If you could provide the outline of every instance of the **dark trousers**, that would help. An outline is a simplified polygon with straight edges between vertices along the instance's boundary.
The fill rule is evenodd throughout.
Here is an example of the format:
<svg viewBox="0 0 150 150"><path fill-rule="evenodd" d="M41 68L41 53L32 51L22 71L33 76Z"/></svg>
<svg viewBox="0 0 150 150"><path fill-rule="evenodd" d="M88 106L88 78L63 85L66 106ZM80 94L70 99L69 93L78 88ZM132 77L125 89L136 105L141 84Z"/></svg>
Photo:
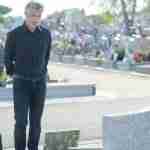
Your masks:
<svg viewBox="0 0 150 150"><path fill-rule="evenodd" d="M27 80L18 78L14 78L13 88L14 102L15 125L14 135L15 145L15 150L25 150L26 144L26 128L28 121L28 117L29 119L29 128L28 145L28 149L31 150L38 150L38 145L40 137L41 127L41 119L43 111L45 99L46 91L46 79L34 80Z"/></svg>

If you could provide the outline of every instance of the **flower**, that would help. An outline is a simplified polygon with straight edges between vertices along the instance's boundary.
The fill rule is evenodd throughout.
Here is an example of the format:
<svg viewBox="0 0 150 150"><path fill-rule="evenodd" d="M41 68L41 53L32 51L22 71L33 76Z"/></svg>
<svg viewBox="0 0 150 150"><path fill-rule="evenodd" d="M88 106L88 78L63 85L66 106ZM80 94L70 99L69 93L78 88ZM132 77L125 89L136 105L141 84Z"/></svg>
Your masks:
<svg viewBox="0 0 150 150"><path fill-rule="evenodd" d="M140 63L143 61L144 55L142 52L136 51L133 53L133 58L135 62Z"/></svg>

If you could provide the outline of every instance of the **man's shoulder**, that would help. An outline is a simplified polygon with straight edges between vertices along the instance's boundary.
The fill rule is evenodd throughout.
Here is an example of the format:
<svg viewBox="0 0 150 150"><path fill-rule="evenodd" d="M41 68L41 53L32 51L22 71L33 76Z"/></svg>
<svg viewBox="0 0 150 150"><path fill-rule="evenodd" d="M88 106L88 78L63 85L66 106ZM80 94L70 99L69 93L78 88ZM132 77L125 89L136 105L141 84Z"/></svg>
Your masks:
<svg viewBox="0 0 150 150"><path fill-rule="evenodd" d="M9 30L8 33L9 34L14 34L20 32L22 29L22 25L18 26L14 28Z"/></svg>
<svg viewBox="0 0 150 150"><path fill-rule="evenodd" d="M41 24L40 29L41 31L45 33L50 34L52 32L49 30L50 29L46 27L42 25Z"/></svg>

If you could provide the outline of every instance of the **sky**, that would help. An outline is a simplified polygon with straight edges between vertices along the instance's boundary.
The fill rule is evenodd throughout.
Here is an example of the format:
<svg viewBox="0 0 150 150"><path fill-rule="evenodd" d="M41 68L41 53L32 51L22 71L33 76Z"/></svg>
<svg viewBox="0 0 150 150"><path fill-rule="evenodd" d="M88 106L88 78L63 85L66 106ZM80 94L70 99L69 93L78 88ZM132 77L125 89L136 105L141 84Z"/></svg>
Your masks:
<svg viewBox="0 0 150 150"><path fill-rule="evenodd" d="M59 11L64 9L73 8L84 8L86 12L87 16L89 14L95 14L97 10L98 9L95 9L94 5L91 5L93 0L34 0L43 4L45 9L43 14L43 18L45 17L49 14L53 13L55 11ZM31 0L0 0L0 5L4 5L9 7L12 8L12 13L11 11L10 15L15 16L24 16L24 9L25 5ZM138 8L142 7L143 5L142 1L144 0L139 0L138 3ZM96 1L98 0L94 0Z"/></svg>
<svg viewBox="0 0 150 150"><path fill-rule="evenodd" d="M45 10L43 16L44 17L48 14L50 14L54 12L55 11L59 11L63 9L72 8L84 8L87 12L92 13L93 13L91 7L89 8L91 0L52 0L54 1L50 0L37 0L35 1L41 2L44 6ZM0 0L0 5L4 5L9 7L13 9L11 13L11 15L16 16L24 16L24 9L25 5L31 0Z"/></svg>

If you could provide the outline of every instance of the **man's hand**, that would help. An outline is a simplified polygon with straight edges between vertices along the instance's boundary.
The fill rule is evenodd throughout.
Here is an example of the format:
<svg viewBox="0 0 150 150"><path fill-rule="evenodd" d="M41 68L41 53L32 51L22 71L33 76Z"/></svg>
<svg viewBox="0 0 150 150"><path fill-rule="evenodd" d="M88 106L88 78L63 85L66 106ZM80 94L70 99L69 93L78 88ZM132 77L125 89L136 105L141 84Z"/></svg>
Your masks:
<svg viewBox="0 0 150 150"><path fill-rule="evenodd" d="M6 73L10 76L12 76L14 72L14 64L12 64L6 67Z"/></svg>

